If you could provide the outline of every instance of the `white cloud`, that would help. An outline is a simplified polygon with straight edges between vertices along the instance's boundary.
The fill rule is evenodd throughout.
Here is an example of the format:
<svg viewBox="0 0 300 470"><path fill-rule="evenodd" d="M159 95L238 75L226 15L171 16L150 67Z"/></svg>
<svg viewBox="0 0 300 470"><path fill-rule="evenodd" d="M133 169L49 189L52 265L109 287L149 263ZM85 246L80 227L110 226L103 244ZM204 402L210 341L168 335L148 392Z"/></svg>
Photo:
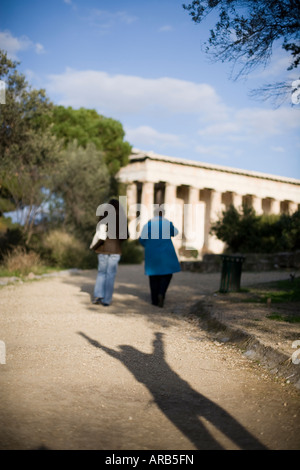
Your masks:
<svg viewBox="0 0 300 470"><path fill-rule="evenodd" d="M92 70L78 71L68 68L64 73L57 75L49 75L46 90L58 96L61 104L76 107L80 106L97 108L101 112L111 115L130 114L145 112L150 115L157 114L168 116L172 113L193 114L204 121L212 119L225 119L227 112L226 106L221 101L213 87L207 84L190 82L166 77L154 79L148 79L136 76L122 75L111 75L105 72Z"/></svg>
<svg viewBox="0 0 300 470"><path fill-rule="evenodd" d="M273 77L277 77L283 74L287 74L287 69L291 63L291 55L288 51L284 51L282 47L277 47L272 54L270 60L267 64L264 69L254 73L251 77L263 79Z"/></svg>
<svg viewBox="0 0 300 470"><path fill-rule="evenodd" d="M240 128L238 123L227 120L225 121L210 125L204 128L199 130L198 133L201 136L210 137L227 135L238 132Z"/></svg>
<svg viewBox="0 0 300 470"><path fill-rule="evenodd" d="M125 11L119 11L113 16L117 16L115 17L122 22L127 24L131 24L137 20L137 17L129 14Z"/></svg>
<svg viewBox="0 0 300 470"><path fill-rule="evenodd" d="M245 108L238 110L231 110L230 115L222 122L217 122L200 129L198 133L201 137L208 138L221 138L231 142L253 139L254 136L257 140L283 134L294 129L299 128L299 112L293 108L288 108L272 109L250 108Z"/></svg>
<svg viewBox="0 0 300 470"><path fill-rule="evenodd" d="M197 145L195 149L195 151L199 154L204 156L205 158L210 157L225 159L227 159L229 154L233 151L229 148L223 145L222 146L214 145L206 145L208 146L201 145Z"/></svg>
<svg viewBox="0 0 300 470"><path fill-rule="evenodd" d="M137 76L123 75L113 75L102 71L92 70L80 71L68 68L64 73L49 76L45 87L52 100L59 104L76 108L83 107L95 109L101 114L121 120L126 131L126 139L136 147L151 149L159 153L171 154L177 147L189 152L188 148L198 155L203 155L204 162L207 158L223 160L233 157L240 161L244 154L246 148L261 146L270 150L272 146L282 147L293 131L299 128L299 109L295 107L284 107L277 109L267 109L258 107L237 109L226 105L211 85L204 83L198 83L166 77L149 79ZM275 152L279 156L279 149ZM125 121L133 123L129 125Z"/></svg>
<svg viewBox="0 0 300 470"><path fill-rule="evenodd" d="M239 122L241 127L246 131L248 135L254 135L262 137L282 134L289 130L299 128L299 112L290 107L286 108L283 107L279 109L246 108L241 110L236 113L236 121Z"/></svg>
<svg viewBox="0 0 300 470"><path fill-rule="evenodd" d="M0 48L6 51L9 57L14 60L18 60L18 52L30 49L35 49L36 54L40 54L45 52L43 45L39 43L35 43L26 36L16 37L13 36L10 31L6 30L7 31L0 31Z"/></svg>
<svg viewBox="0 0 300 470"><path fill-rule="evenodd" d="M45 50L43 45L39 43L36 43L35 46L35 50L37 54L41 54L45 53Z"/></svg>
<svg viewBox="0 0 300 470"><path fill-rule="evenodd" d="M77 5L72 1L74 0L63 0L64 3L68 5L68 6L72 8L72 10L76 11L77 9Z"/></svg>
<svg viewBox="0 0 300 470"><path fill-rule="evenodd" d="M279 146L273 146L272 145L271 150L278 153L285 153L285 149L283 147Z"/></svg>
<svg viewBox="0 0 300 470"><path fill-rule="evenodd" d="M161 133L149 126L140 126L131 130L130 128L125 129L126 133L126 139L131 142L134 142L135 147L141 144L144 148L159 145L163 148L163 147L168 146L181 146L182 144L178 135L166 133Z"/></svg>
<svg viewBox="0 0 300 470"><path fill-rule="evenodd" d="M173 27L170 25L165 25L159 28L160 33L161 32L168 32L173 30Z"/></svg>
<svg viewBox="0 0 300 470"><path fill-rule="evenodd" d="M109 31L114 27L121 24L130 25L138 19L137 17L129 14L125 11L121 11L113 12L105 10L96 9L92 9L87 17L81 19L85 19L88 22L90 26L95 28L102 33L105 33Z"/></svg>
<svg viewBox="0 0 300 470"><path fill-rule="evenodd" d="M34 80L39 80L39 76L32 70L30 69L26 69L24 73L26 77L26 79L30 82L32 82Z"/></svg>
<svg viewBox="0 0 300 470"><path fill-rule="evenodd" d="M8 54L9 57L13 59L17 59L17 54L19 51L28 49L31 45L32 44L30 40L25 36L19 37L20 38L13 37L11 33L8 31L4 31L0 32L0 47L5 50Z"/></svg>

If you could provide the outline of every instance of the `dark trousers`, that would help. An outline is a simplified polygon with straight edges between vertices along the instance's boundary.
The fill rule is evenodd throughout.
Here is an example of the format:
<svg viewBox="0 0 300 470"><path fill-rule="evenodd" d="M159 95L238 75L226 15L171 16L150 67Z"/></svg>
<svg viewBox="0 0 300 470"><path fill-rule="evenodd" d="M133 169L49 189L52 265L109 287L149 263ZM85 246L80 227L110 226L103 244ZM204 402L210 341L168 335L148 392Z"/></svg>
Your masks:
<svg viewBox="0 0 300 470"><path fill-rule="evenodd" d="M151 296L152 304L154 305L158 305L162 306L165 296L167 290L171 280L172 276L172 274L168 274L166 275L150 275L149 277Z"/></svg>

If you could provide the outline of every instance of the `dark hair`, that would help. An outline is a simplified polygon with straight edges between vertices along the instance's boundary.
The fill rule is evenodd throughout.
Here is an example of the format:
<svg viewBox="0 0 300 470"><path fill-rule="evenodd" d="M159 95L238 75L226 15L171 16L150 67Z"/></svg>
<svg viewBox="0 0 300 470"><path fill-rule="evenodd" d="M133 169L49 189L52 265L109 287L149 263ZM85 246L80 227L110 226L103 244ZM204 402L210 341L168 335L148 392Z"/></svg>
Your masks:
<svg viewBox="0 0 300 470"><path fill-rule="evenodd" d="M129 234L127 225L127 221L126 214L122 206L120 205L119 200L112 198L112 200L111 198L107 204L107 205L111 205L115 210L115 218L114 222L115 226L115 230L116 231L112 230L115 235L118 240L119 238L121 233L122 240L123 239L129 238ZM105 218L109 215L108 211L104 211L103 215L99 217L99 221L103 220ZM110 227L108 227L108 234L110 231Z"/></svg>
<svg viewBox="0 0 300 470"><path fill-rule="evenodd" d="M110 199L108 203L109 204L111 204L116 210L117 211L121 210L120 209L120 205L119 200L115 199Z"/></svg>

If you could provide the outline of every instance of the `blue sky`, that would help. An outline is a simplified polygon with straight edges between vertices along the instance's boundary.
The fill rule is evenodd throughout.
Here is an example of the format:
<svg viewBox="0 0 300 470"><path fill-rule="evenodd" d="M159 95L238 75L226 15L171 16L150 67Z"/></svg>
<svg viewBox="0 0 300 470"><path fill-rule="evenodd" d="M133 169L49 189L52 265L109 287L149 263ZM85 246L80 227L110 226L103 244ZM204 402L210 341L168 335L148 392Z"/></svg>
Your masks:
<svg viewBox="0 0 300 470"><path fill-rule="evenodd" d="M272 59L266 68L257 69L246 79L235 81L230 79L231 65L224 63L212 63L200 47L208 37L211 24L195 25L188 14L182 7L183 0L53 0L49 2L38 0L2 0L0 7L0 47L8 51L11 58L21 61L20 68L34 88L45 88L48 95L55 104L96 109L100 114L120 121L126 133L126 138L133 147L169 156L300 179L300 114L300 105L292 105L287 101L282 107L274 108L271 103L254 100L249 97L250 90L266 83L273 83L284 78L292 81L298 77L296 73L287 72L288 56L279 46L274 48Z"/></svg>

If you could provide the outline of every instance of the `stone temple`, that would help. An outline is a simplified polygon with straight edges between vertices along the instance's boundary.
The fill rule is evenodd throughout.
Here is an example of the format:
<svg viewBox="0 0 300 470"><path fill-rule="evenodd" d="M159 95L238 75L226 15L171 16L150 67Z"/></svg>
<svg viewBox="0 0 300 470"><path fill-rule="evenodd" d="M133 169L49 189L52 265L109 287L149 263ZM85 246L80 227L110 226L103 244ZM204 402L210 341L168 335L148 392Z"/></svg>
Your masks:
<svg viewBox="0 0 300 470"><path fill-rule="evenodd" d="M182 258L191 250L201 258L204 253L222 253L224 246L222 242L209 233L211 225L228 206L232 204L238 209L245 203L253 207L257 214L270 214L293 213L300 208L300 180L256 172L159 155L152 152L145 152L138 150L133 150L129 160L129 164L121 169L118 175L119 181L126 185L126 190L129 226L131 238L137 238L144 223L153 216L156 205L162 205L165 210L165 216L170 219L179 230L179 235L173 240L175 247Z"/></svg>

